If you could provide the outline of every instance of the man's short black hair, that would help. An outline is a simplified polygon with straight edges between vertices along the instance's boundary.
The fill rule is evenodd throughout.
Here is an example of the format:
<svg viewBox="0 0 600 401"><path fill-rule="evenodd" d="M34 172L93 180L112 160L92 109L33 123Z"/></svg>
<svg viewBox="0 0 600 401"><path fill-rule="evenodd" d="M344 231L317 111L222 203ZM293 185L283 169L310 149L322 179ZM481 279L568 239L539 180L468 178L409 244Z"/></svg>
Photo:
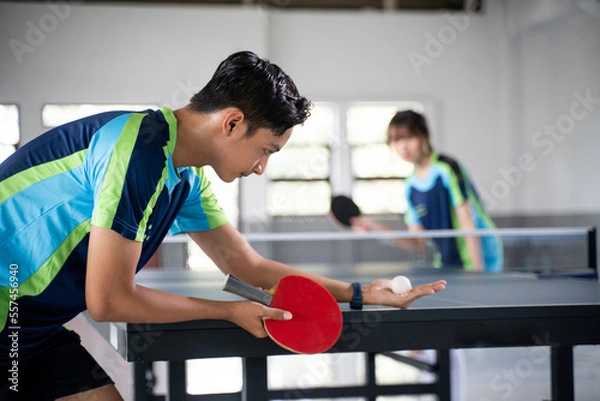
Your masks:
<svg viewBox="0 0 600 401"><path fill-rule="evenodd" d="M244 113L248 129L246 135L252 135L258 128L266 128L273 131L277 137L289 129L304 122L310 114L311 102L307 99L299 95L297 88L292 79L277 66L266 59L262 59L252 52L248 51L241 51L231 55L221 62L214 74L206 86L191 98L191 106L194 111L204 113L211 113L229 107L236 107Z"/></svg>

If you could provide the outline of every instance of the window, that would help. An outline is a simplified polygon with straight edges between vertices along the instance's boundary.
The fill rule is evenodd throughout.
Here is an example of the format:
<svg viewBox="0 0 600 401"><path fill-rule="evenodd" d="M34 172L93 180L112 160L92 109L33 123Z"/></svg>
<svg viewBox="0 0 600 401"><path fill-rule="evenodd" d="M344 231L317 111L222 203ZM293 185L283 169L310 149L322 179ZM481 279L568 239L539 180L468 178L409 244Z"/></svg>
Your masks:
<svg viewBox="0 0 600 401"><path fill-rule="evenodd" d="M0 105L0 163L10 156L11 154L15 152L16 148L20 141L19 112L18 107L15 105L4 104L6 105Z"/></svg>
<svg viewBox="0 0 600 401"><path fill-rule="evenodd" d="M221 180L213 169L209 166L205 166L204 169L206 176L210 182L214 193L221 207L227 216L229 221L232 225L237 227L239 224L239 180L228 183ZM194 270L212 270L217 271L218 269L214 262L200 249L200 247L190 240L187 244L187 259L186 264L189 269Z"/></svg>
<svg viewBox="0 0 600 401"><path fill-rule="evenodd" d="M270 159L265 173L270 182L267 188L267 211L272 216L295 216L324 215L328 212L331 195L331 186L329 181L331 173L331 144L338 136L338 125L336 119L336 110L333 105L325 103L315 103L311 116L303 126L296 127L289 141L281 151Z"/></svg>
<svg viewBox="0 0 600 401"><path fill-rule="evenodd" d="M416 102L396 102L394 103L357 103L348 107L346 114L346 127L347 139L350 146L353 181L351 195L364 213L369 214L400 214L406 211L407 205L404 193L404 188L405 179L412 173L413 165L404 161L392 152L387 144L387 130L389 122L398 110L412 109L418 112L424 112L423 104Z"/></svg>
<svg viewBox="0 0 600 401"><path fill-rule="evenodd" d="M405 179L412 174L412 164L403 161L390 150L387 144L387 128L390 120L398 110L411 109L420 112L425 112L425 103L413 101L383 102L322 103L316 102L311 116L302 127L297 127L289 142L278 155L270 159L266 174L269 179L267 186L267 212L275 218L294 216L322 216L329 212L331 194L350 194L365 214L400 214L405 212L407 207L404 192Z"/></svg>

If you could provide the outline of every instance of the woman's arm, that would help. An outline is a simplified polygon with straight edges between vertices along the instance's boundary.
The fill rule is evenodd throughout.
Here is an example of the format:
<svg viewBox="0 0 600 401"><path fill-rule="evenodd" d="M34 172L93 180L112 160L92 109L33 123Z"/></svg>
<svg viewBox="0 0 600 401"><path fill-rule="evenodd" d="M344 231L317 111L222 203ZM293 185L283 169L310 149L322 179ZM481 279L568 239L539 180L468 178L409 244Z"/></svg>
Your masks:
<svg viewBox="0 0 600 401"><path fill-rule="evenodd" d="M477 236L465 236L465 240L471 259L474 271L479 271L483 270L482 255L481 256L480 238ZM475 230L474 219L471 210L470 202L466 201L455 208L461 229L466 230Z"/></svg>
<svg viewBox="0 0 600 401"><path fill-rule="evenodd" d="M352 219L351 221L353 230L361 232L378 232L393 231L393 228L384 224L369 218L361 216ZM417 253L424 253L426 248L426 242L425 238L395 238L388 240L388 242L409 251ZM424 230L421 225L410 225L407 229L411 232L419 232Z"/></svg>

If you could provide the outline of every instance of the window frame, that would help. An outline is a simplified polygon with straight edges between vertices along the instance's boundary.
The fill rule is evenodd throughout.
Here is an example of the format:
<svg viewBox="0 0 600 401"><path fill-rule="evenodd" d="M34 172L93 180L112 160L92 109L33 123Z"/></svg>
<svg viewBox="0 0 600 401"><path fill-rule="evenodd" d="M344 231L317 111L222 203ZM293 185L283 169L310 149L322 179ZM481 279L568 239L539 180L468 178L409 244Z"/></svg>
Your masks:
<svg viewBox="0 0 600 401"><path fill-rule="evenodd" d="M405 177L370 177L366 178L358 177L354 174L352 155L353 149L360 147L349 142L347 124L349 110L354 107L375 106L394 106L397 110L406 109L412 103L420 104L427 117L429 128L431 133L430 138L437 148L442 146L440 139L437 134L439 125L439 113L436 100L425 96L403 96L404 100L399 97L384 99L373 99L347 100L328 98L324 97L314 101L315 104L327 104L333 107L335 111L334 116L335 120L334 125L337 130L337 136L331 138L328 144L330 155L330 173L328 178L332 196L341 194L352 195L355 183L359 181L366 182L380 180L406 180L409 175ZM278 222L296 221L300 220L305 221L318 220L327 216L321 215L274 215L267 212L268 217L272 220ZM269 185L273 182L283 181L296 182L300 183L314 181L313 179L294 179L280 180L267 178L265 190L268 190ZM372 216L391 217L395 212L371 214Z"/></svg>
<svg viewBox="0 0 600 401"><path fill-rule="evenodd" d="M330 196L334 194L331 183L332 169L332 155L335 150L332 145L334 142L333 140L339 137L340 128L339 123L339 110L337 106L334 102L326 101L314 101L313 104L328 107L333 115L333 122L332 129L334 133L328 136L328 140L321 143L314 144L309 142L287 143L284 149L292 148L297 149L313 147L319 147L327 151L329 156L329 173L326 177L306 178L275 178L269 177L268 171L265 173L266 179L266 184L265 188L267 204L270 202L268 193L270 189L271 184L284 183L296 184L324 182L329 189ZM322 214L274 214L269 212L267 206L266 213L270 219L277 221L295 221L299 219L307 221L320 219L327 215L327 210ZM296 133L291 134L296 136ZM274 157L279 157L279 154Z"/></svg>
<svg viewBox="0 0 600 401"><path fill-rule="evenodd" d="M4 102L0 104L0 106L5 107L9 106L15 107L17 114L17 120L16 124L17 130L17 138L16 142L4 144L5 143L0 143L2 147L6 146L8 147L12 146L13 148L12 152L7 155L4 159L0 159L0 164L7 158L9 157L20 148L22 141L22 131L21 112L21 108L18 103L14 102L15 103L8 102Z"/></svg>
<svg viewBox="0 0 600 401"><path fill-rule="evenodd" d="M157 104L151 103L101 103L86 102L82 103L43 103L40 113L40 122L41 126L47 129L51 129L56 127L85 117L103 112L124 110L141 111L151 109L158 109L161 107ZM48 123L45 118L44 115L48 107L68 107L70 106L88 106L101 108L101 110L96 110L84 115L75 115L69 118L63 119L57 123Z"/></svg>

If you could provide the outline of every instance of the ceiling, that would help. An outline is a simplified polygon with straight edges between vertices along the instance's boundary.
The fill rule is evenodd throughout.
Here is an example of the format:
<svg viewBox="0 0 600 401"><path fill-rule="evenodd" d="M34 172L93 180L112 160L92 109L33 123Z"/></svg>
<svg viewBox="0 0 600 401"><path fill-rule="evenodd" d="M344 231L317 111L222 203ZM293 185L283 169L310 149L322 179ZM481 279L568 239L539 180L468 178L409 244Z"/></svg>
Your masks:
<svg viewBox="0 0 600 401"><path fill-rule="evenodd" d="M177 4L220 5L256 5L281 9L285 8L296 9L358 9L403 10L453 10L457 11L461 10L475 12L481 11L482 4L483 0L219 0L101 0L79 0L78 3L132 3Z"/></svg>

